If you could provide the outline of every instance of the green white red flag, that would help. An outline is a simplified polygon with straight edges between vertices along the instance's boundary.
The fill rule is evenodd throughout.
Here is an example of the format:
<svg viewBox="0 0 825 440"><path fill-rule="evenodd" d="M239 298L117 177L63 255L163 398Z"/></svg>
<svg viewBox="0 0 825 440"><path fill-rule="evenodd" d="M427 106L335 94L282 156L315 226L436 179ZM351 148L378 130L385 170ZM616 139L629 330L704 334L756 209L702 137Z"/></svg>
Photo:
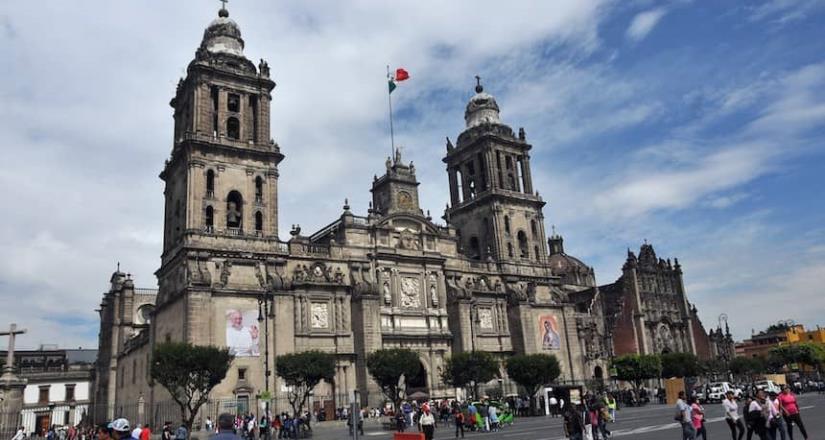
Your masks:
<svg viewBox="0 0 825 440"><path fill-rule="evenodd" d="M388 73L388 88L390 95L397 87L397 82L405 81L410 78L409 73L405 69L401 68L397 68L394 76Z"/></svg>

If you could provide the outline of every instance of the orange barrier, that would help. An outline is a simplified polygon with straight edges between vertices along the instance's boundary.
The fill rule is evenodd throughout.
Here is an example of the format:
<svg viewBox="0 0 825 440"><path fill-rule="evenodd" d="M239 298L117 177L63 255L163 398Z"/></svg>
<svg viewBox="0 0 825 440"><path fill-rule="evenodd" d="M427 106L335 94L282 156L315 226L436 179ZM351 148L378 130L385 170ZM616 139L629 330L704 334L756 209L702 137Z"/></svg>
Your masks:
<svg viewBox="0 0 825 440"><path fill-rule="evenodd" d="M393 440L424 440L425 438L424 434L419 432L413 432L407 433L409 432L398 433L394 433Z"/></svg>

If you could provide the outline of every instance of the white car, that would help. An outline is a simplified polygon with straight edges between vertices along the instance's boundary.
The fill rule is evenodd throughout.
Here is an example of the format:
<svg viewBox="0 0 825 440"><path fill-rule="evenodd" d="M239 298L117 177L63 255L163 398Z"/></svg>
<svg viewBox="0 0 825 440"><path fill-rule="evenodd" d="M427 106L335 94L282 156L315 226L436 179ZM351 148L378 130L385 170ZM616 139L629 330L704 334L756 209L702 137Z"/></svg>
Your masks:
<svg viewBox="0 0 825 440"><path fill-rule="evenodd" d="M775 384L772 380L763 380L755 383L756 389L765 391L767 393L775 392L777 394L781 392L781 390L779 386Z"/></svg>
<svg viewBox="0 0 825 440"><path fill-rule="evenodd" d="M710 392L709 392L707 397L707 401L712 402L720 402L725 399L728 392L733 392L736 398L741 398L742 390L738 388L733 386L728 382L716 382L709 385Z"/></svg>

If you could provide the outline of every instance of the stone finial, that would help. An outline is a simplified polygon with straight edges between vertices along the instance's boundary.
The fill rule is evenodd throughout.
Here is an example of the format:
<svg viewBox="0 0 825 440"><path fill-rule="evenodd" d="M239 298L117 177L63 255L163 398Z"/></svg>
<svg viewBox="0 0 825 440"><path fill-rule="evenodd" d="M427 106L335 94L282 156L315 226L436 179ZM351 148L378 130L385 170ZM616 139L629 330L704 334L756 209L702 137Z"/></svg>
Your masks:
<svg viewBox="0 0 825 440"><path fill-rule="evenodd" d="M350 211L350 206L348 200L348 198L345 198L344 204L343 206L343 210L346 211Z"/></svg>

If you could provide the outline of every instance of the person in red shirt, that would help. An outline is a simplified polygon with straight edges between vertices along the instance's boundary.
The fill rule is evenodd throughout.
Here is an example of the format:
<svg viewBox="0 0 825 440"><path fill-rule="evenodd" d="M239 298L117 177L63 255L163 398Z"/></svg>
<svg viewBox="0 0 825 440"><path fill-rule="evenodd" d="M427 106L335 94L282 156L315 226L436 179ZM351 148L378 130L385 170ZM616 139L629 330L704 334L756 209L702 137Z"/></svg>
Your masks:
<svg viewBox="0 0 825 440"><path fill-rule="evenodd" d="M150 428L148 424L144 424L140 434L140 440L150 440L151 438L151 432Z"/></svg>
<svg viewBox="0 0 825 440"><path fill-rule="evenodd" d="M808 436L800 415L800 410L795 396L787 385L784 385L781 394L777 397L780 409L787 426L790 439L793 440L793 423L796 423L805 440L808 440Z"/></svg>

